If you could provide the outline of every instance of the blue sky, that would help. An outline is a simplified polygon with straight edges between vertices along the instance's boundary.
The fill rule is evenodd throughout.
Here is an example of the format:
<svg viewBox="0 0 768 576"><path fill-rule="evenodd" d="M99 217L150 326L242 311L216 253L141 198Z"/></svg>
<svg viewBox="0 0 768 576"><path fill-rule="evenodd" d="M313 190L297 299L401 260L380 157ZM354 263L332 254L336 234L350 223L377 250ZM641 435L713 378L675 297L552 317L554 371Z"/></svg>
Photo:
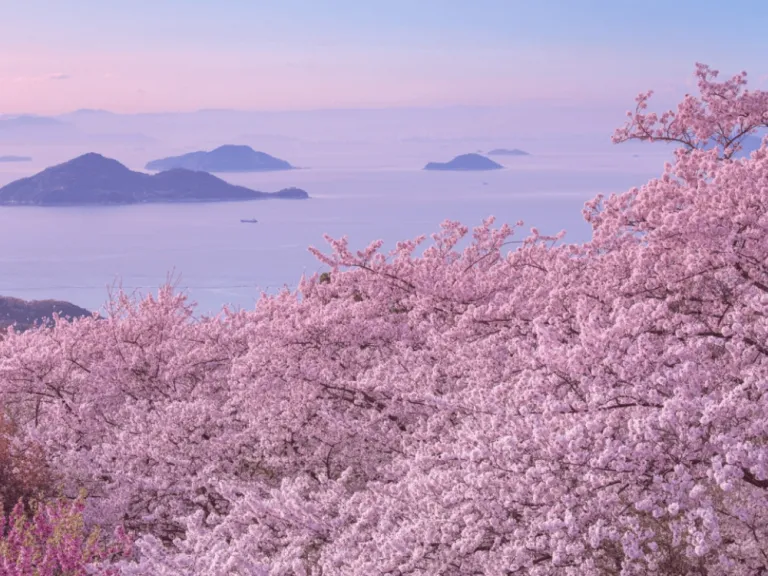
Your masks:
<svg viewBox="0 0 768 576"><path fill-rule="evenodd" d="M689 84L694 62L702 60L729 74L746 69L755 85L766 86L768 43L768 1L550 0L521 1L513 0L274 0L6 0L0 4L0 112L35 111L46 112L85 107L125 110L160 110L223 107L265 109L470 105L509 105L531 99L594 101L621 99L650 87L677 93Z"/></svg>

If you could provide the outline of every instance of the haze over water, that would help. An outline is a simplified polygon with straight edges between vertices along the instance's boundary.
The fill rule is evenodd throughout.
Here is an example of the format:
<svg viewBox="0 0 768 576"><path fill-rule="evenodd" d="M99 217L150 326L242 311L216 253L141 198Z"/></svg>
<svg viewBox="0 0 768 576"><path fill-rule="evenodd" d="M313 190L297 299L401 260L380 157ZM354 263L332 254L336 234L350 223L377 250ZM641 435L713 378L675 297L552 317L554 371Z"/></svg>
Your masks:
<svg viewBox="0 0 768 576"><path fill-rule="evenodd" d="M228 181L266 191L299 185L313 196L309 201L262 201L204 204L160 204L108 207L0 207L0 293L30 299L54 298L67 300L90 309L99 309L107 297L107 286L119 280L125 289L151 293L173 272L178 285L199 303L199 312L215 312L224 304L250 308L262 289L271 293L285 285L294 288L302 273L312 274L325 268L306 250L311 245L325 249L323 235L348 236L354 249L380 238L391 248L396 241L436 232L441 221L452 218L473 227L492 214L498 223L525 220L525 234L534 225L547 234L567 229L566 242L588 241L591 232L580 214L585 201L600 193L622 192L658 173L659 155L636 157L626 153L578 154L574 153L503 159L512 168L489 172L425 172L395 156L390 168L319 168L282 172L220 175ZM5 170L0 173L0 185L19 176ZM242 218L258 218L258 224L240 224Z"/></svg>

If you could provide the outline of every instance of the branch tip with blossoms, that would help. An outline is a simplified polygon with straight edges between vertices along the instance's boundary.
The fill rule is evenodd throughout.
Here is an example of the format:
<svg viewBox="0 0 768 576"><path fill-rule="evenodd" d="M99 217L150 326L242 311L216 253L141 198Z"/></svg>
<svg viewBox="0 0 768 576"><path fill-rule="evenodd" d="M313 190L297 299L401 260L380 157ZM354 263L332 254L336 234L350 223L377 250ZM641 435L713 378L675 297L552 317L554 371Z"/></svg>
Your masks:
<svg viewBox="0 0 768 576"><path fill-rule="evenodd" d="M686 94L676 111L669 110L661 114L644 112L654 91L643 92L637 96L635 112L627 112L630 121L615 131L611 141L618 143L634 140L653 142L660 141L678 145L685 152L715 148L720 159L728 160L741 150L744 138L759 129L768 127L768 92L746 90L746 72L742 72L723 82L717 82L718 71L697 62L695 75L698 79L699 97Z"/></svg>

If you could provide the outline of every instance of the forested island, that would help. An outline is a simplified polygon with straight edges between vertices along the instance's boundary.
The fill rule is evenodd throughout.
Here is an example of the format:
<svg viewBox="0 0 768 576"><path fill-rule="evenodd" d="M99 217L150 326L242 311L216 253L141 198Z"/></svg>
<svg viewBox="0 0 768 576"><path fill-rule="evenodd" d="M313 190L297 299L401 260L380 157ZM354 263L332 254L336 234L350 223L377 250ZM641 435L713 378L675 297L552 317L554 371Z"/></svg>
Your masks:
<svg viewBox="0 0 768 576"><path fill-rule="evenodd" d="M310 197L305 190L293 187L270 193L231 184L206 172L178 168L151 175L131 170L116 160L94 153L88 153L69 161L46 169L35 175L12 182L0 189L0 205L27 205L50 206L134 204L138 203L209 202L278 199L306 199Z"/></svg>
<svg viewBox="0 0 768 576"><path fill-rule="evenodd" d="M457 156L448 162L429 162L424 168L424 170L433 171L482 171L502 169L505 167L480 154L474 153L469 153Z"/></svg>
<svg viewBox="0 0 768 576"><path fill-rule="evenodd" d="M146 169L155 171L168 170L176 168L183 168L197 171L216 172L258 172L288 170L295 169L292 165L286 161L244 145L224 145L210 151L199 151L151 161L146 164Z"/></svg>

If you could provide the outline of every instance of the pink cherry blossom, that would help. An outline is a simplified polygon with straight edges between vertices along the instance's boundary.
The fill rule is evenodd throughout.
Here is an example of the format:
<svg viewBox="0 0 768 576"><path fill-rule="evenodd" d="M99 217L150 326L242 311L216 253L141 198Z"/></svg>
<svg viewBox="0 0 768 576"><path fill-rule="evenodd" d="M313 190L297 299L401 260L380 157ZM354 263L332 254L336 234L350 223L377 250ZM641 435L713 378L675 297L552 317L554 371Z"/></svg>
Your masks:
<svg viewBox="0 0 768 576"><path fill-rule="evenodd" d="M639 96L638 111L614 139L667 140L681 145L675 163L642 187L588 202L583 213L593 229L593 240L580 246L535 231L513 241L523 224L497 226L491 218L473 230L450 221L435 236L402 242L385 254L379 241L358 252L344 239L329 239L330 253L313 250L329 271L303 280L297 292L262 297L253 311L223 311L218 317L194 319L192 305L168 287L142 302L117 293L104 320L89 318L7 336L0 344L0 396L22 432L19 441L41 446L65 496L86 487L85 522L109 529L123 525L137 534L136 555L113 565L125 574L169 576L431 575L752 576L768 571L768 152L765 145L748 159L733 159L741 139L767 122L768 93L746 91L744 73L721 84L714 71L698 65L700 97L686 96L676 113L646 114L649 94Z"/></svg>

